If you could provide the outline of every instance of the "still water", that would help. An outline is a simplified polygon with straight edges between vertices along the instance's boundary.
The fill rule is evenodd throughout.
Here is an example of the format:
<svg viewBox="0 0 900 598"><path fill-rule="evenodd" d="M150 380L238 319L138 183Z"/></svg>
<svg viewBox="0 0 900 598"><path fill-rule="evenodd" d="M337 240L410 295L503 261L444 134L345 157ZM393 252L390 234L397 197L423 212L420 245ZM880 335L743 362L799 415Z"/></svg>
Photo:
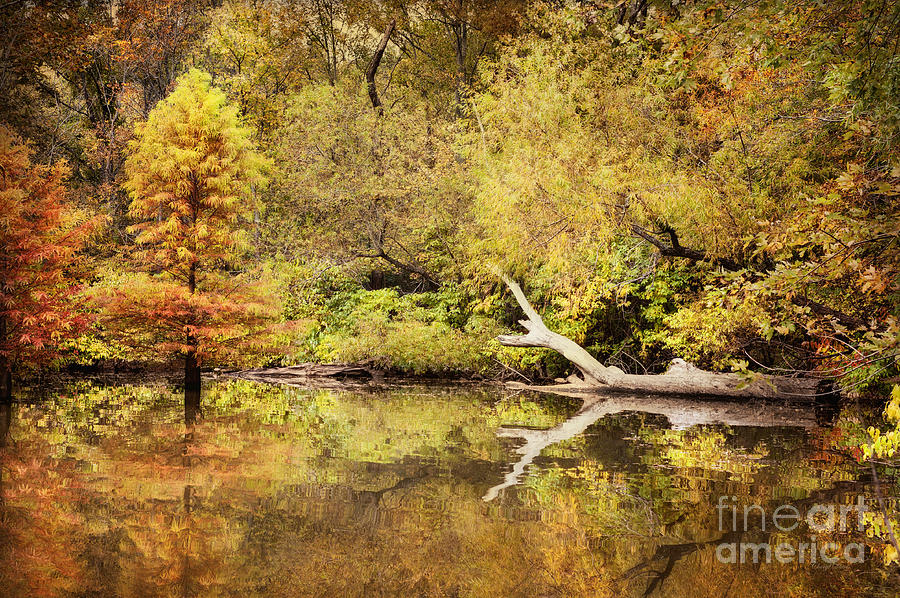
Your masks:
<svg viewBox="0 0 900 598"><path fill-rule="evenodd" d="M7 428L0 454L0 590L1 596L528 596L817 596L896 595L896 571L885 563L889 546L865 524L860 532L853 504L877 505L876 491L894 508L892 472L882 472L877 491L871 473L840 448L842 437L852 434L840 420L809 408L620 398L583 408L580 399L511 392L500 387L409 386L376 389L316 390L220 380L206 385L200 414L186 408L182 395L164 385L76 383L41 400L0 408L0 432ZM805 517L814 505L845 507L845 525L822 525L821 513L785 532L773 526L772 513L785 504ZM779 549L782 563L759 547L789 546ZM737 557L746 542L761 552Z"/></svg>

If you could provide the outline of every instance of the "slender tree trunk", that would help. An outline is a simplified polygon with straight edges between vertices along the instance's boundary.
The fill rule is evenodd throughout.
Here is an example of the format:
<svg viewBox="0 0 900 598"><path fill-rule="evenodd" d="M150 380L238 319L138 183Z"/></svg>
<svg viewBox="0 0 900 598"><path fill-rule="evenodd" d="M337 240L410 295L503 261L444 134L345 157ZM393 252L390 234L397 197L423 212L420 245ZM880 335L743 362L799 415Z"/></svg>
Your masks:
<svg viewBox="0 0 900 598"><path fill-rule="evenodd" d="M188 393L194 392L199 393L201 385L201 374L199 362L195 349L190 349L185 358L185 377L184 381L186 397Z"/></svg>
<svg viewBox="0 0 900 598"><path fill-rule="evenodd" d="M388 43L396 25L396 20L392 19L385 31L381 41L374 54L366 71L367 90L373 107L379 115L383 114L383 110L382 103L378 95L375 77Z"/></svg>
<svg viewBox="0 0 900 598"><path fill-rule="evenodd" d="M7 358L0 356L0 404L7 404L11 402L12 398L12 378L11 365ZM5 344L7 333L7 326L5 318L0 317L0 348Z"/></svg>
<svg viewBox="0 0 900 598"><path fill-rule="evenodd" d="M12 400L12 374L10 368L4 365L2 370L0 370L0 403L10 403Z"/></svg>
<svg viewBox="0 0 900 598"><path fill-rule="evenodd" d="M184 384L186 401L189 394L196 393L198 402L201 385L201 378L200 365L196 350L197 340L189 333L187 336L186 343L188 347L185 358L185 371ZM196 287L196 264L192 264L190 269L188 283L191 294L195 293Z"/></svg>
<svg viewBox="0 0 900 598"><path fill-rule="evenodd" d="M9 403L0 403L0 447L4 447L6 443L6 440L12 419L12 405Z"/></svg>
<svg viewBox="0 0 900 598"><path fill-rule="evenodd" d="M461 116L463 112L463 100L465 88L467 84L466 62L468 30L467 22L459 22L453 26L453 30L455 39L455 53L457 70L455 95L457 116Z"/></svg>

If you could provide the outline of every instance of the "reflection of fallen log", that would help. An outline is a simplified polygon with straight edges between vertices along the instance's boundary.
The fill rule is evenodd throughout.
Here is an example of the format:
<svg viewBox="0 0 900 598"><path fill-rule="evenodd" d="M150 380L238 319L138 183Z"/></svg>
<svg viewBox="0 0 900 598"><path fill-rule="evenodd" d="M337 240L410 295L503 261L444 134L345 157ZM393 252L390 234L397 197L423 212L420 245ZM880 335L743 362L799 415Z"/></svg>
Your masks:
<svg viewBox="0 0 900 598"><path fill-rule="evenodd" d="M708 548L714 548L721 544L739 543L746 532L736 531L729 531L720 537L703 542L692 542L673 544L666 544L659 546L651 558L631 568L623 575L623 579L629 579L641 573L648 573L650 581L642 596L647 597L653 594L671 574L676 564L685 557L698 551ZM663 569L658 571L653 568L653 563L663 562Z"/></svg>
<svg viewBox="0 0 900 598"><path fill-rule="evenodd" d="M757 509L756 517L749 517L745 514L740 525L733 523L720 526L721 536L710 540L694 542L679 542L662 544L658 546L651 557L633 566L622 574L622 580L628 580L639 575L647 575L650 580L642 596L651 596L671 575L677 563L686 557L696 552L708 549L714 549L723 544L732 544L737 551L738 558L742 558L743 551L740 547L743 541L752 538L752 546L772 546L773 520L769 520L768 533ZM859 497L859 493L863 488L859 482L851 481L838 481L832 488L816 491L805 499L785 503L782 499L777 499L761 505L763 514L767 513L771 514L784 504L790 504L800 513L808 513L810 508L816 505L844 505L847 497ZM656 564L662 564L662 568L658 570ZM752 565L759 564L751 560ZM807 538L801 536L801 541Z"/></svg>
<svg viewBox="0 0 900 598"><path fill-rule="evenodd" d="M500 437L522 438L526 442L516 450L521 457L515 464L502 483L489 489L483 498L487 501L494 499L502 489L516 485L528 465L547 447L574 437L584 432L591 424L608 415L627 412L641 412L666 416L673 429L685 429L697 425L721 424L738 427L788 427L811 428L817 426L815 408L766 404L763 408L757 403L725 401L692 400L669 397L611 395L603 397L589 397L579 411L562 423L545 430L510 427L502 428L497 432Z"/></svg>
<svg viewBox="0 0 900 598"><path fill-rule="evenodd" d="M829 394L833 389L828 381L818 379L755 375L750 380L737 374L708 372L682 360L674 360L667 372L657 375L640 375L628 374L616 367L604 366L574 341L548 329L539 315L529 303L518 284L507 278L503 279L512 292L528 319L519 321L529 332L525 335L502 335L496 338L502 345L520 347L536 347L553 349L570 361L580 370L582 378L572 377L568 385L537 388L543 390L569 389L590 392L595 390L617 392L692 395L746 398L812 398Z"/></svg>

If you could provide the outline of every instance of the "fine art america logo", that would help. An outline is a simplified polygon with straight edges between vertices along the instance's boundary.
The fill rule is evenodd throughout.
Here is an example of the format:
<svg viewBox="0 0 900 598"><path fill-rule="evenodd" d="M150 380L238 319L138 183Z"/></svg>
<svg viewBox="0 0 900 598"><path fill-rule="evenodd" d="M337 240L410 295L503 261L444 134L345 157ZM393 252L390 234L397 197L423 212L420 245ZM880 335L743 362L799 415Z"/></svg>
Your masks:
<svg viewBox="0 0 900 598"><path fill-rule="evenodd" d="M730 532L726 537L738 537L740 532L759 531L774 536L795 531L802 525L807 525L809 532L808 540L769 542L722 541L716 548L716 559L723 563L784 563L835 564L841 561L848 563L862 563L865 558L865 544L856 542L839 544L830 540L822 541L817 534L847 533L853 529L862 533L866 519L865 514L871 510L860 495L854 505L815 504L804 510L790 504L784 504L768 510L763 506L754 504L738 507L735 496L720 496L717 505L719 531ZM848 519L854 522L852 526L848 523Z"/></svg>

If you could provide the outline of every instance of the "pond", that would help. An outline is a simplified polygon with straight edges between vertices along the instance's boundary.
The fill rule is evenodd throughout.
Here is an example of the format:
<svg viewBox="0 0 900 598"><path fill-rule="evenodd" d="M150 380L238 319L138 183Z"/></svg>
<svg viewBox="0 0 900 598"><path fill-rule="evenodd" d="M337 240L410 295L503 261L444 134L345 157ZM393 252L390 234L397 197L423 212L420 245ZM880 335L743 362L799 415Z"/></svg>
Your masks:
<svg viewBox="0 0 900 598"><path fill-rule="evenodd" d="M0 432L8 428L0 455L0 594L7 596L780 596L895 595L893 571L883 564L887 544L858 525L857 513L878 503L876 492L889 494L893 482L883 476L877 489L870 470L832 448L841 429L828 424L833 416L810 408L621 397L582 409L580 399L515 392L496 386L414 386L314 390L230 380L206 382L201 413L186 412L182 395L165 385L73 383L42 400L17 404L0 412Z"/></svg>

